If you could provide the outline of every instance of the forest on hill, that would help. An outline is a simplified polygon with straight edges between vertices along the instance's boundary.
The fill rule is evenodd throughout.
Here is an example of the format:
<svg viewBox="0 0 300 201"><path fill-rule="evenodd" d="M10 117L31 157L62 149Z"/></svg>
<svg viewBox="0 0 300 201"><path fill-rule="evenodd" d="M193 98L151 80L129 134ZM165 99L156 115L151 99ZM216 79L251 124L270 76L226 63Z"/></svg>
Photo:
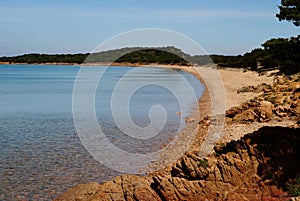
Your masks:
<svg viewBox="0 0 300 201"><path fill-rule="evenodd" d="M56 63L72 64L95 63L112 63L110 62L120 63L124 62L134 64L150 64L154 63L161 64L184 65L200 65L215 64L219 67L246 68L253 70L265 70L277 68L284 74L289 74L298 73L300 70L300 35L289 38L274 38L267 41L261 45L261 48L257 48L242 55L229 56L227 55L198 55L192 56L185 53L181 50L173 46L156 48L134 47L130 47L93 53L75 54L55 54L51 55L47 54L38 54L36 53L10 57L0 57L0 62L5 63L18 63L35 64ZM280 12L276 16L280 21L285 20L293 23L296 27L300 27L300 4L298 0L282 0L282 5L278 7Z"/></svg>
<svg viewBox="0 0 300 201"><path fill-rule="evenodd" d="M198 55L192 56L175 47L146 48L140 47L131 47L94 53L76 54L56 54L52 55L46 54L27 54L11 57L1 57L0 62L36 64L53 63L76 64L110 62L120 63L124 62L134 64L148 64L155 63L160 64L183 65L205 65L213 63L220 67L243 68L248 68L252 70L258 70L258 66L261 70L279 68L283 73L290 74L299 72L300 58L300 34L299 36L290 38L283 38L271 39L262 44L262 48L255 49L243 55L232 56L218 55Z"/></svg>
<svg viewBox="0 0 300 201"><path fill-rule="evenodd" d="M39 54L35 53L31 54L26 54L18 56L10 57L1 57L0 62L17 63L39 64L48 63L60 63L73 64L113 62L119 63L123 62L149 64L147 63L170 64L188 65L188 60L190 56L184 53L179 49L174 47L148 48L137 47L129 47L125 48L119 49L99 52L94 53L76 54Z"/></svg>

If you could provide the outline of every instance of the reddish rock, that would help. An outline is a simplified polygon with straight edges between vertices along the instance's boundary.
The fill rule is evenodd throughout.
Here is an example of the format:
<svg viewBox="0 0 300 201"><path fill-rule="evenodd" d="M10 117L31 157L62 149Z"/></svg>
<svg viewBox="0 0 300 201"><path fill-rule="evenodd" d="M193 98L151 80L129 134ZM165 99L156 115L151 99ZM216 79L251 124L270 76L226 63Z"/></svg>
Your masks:
<svg viewBox="0 0 300 201"><path fill-rule="evenodd" d="M219 143L215 148L216 154L208 157L204 159L199 157L199 149L189 151L173 165L166 170L143 177L131 175L124 175L117 177L113 180L100 184L92 183L84 185L79 185L71 189L56 199L57 201L68 200L74 201L77 200L155 200L239 200L289 200L286 186L287 182L294 178L300 171L300 160L299 151L300 137L299 125L296 123L293 128L275 127L264 127L250 134L246 135L239 140L224 144ZM300 108L299 85L297 89L297 84L291 84L287 87L280 86L272 86L273 91L264 94L239 106L232 108L226 112L227 122L246 122L274 120L275 117L295 118L299 119L300 113ZM202 129L210 124L209 118L206 118L198 124ZM273 100L276 104L280 103L274 110ZM194 119L185 119L190 123ZM271 88L262 88L268 91Z"/></svg>
<svg viewBox="0 0 300 201"><path fill-rule="evenodd" d="M260 107L258 108L259 116L263 119L270 119L272 117L273 113L273 109L274 107L272 103L268 101L263 101L261 102L260 103Z"/></svg>

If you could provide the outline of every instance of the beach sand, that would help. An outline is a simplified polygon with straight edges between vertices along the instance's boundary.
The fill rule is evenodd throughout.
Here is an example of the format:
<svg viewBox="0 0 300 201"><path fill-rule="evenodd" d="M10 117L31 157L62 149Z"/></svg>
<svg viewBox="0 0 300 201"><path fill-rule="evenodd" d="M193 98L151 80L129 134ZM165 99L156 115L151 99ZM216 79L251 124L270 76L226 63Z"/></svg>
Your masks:
<svg viewBox="0 0 300 201"><path fill-rule="evenodd" d="M219 69L208 67L176 66L178 65L145 65L140 67L159 68L166 68L180 70L193 74L201 82L207 87L198 103L198 111L195 107L193 112L189 117L194 121L186 122L186 127L177 134L178 141L172 146L166 148L160 158L150 165L150 172L161 169L165 167L164 171L168 172L172 164L166 165L171 161L177 161L181 157L177 154L181 151L177 149L185 148L188 152L190 151L199 150L199 145L201 148L201 155L204 157L212 152L214 144L218 141L228 141L239 138L248 132L253 131L263 125L257 125L250 127L247 125L241 125L238 127L230 127L225 124L225 111L246 101L260 94L251 92L241 93L237 94L237 90L242 87L251 85L255 86L261 83L272 84L273 80L273 76L269 75L274 72L269 72L265 75L260 76L257 72L249 71L244 72L243 69ZM199 126L198 122L203 121L208 115L212 119L204 121L210 122L213 121L218 122L219 125L215 126L207 126L207 130ZM223 92L225 97L215 97L221 99L214 102L213 100L216 93L222 93ZM210 139L211 135L216 132L223 133L216 139ZM193 138L193 143L188 142L187 138ZM221 107L225 107L223 109L219 110ZM213 104L216 108L214 110Z"/></svg>
<svg viewBox="0 0 300 201"><path fill-rule="evenodd" d="M193 137L194 139L188 150L189 151L199 150L199 145L200 147L201 155L204 157L212 153L215 142L229 142L232 140L236 140L248 133L250 133L266 125L275 126L286 126L291 125L295 122L275 122L261 123L255 122L252 124L237 124L227 125L225 122L225 112L233 106L237 106L263 93L255 93L251 92L237 93L238 89L247 86L256 86L263 83L272 85L273 81L273 73L278 71L269 71L262 75L253 71L245 71L242 69L232 69L234 68L219 69L208 67L196 67L172 65L153 65L149 66L147 65L141 67L169 68L171 69L182 70L192 74L200 80L206 87L206 89L198 104L199 109L199 113L195 112L196 110L191 114L191 118L196 120L193 122L187 122L185 127L178 135L183 142L188 137ZM176 152L171 149L166 151L156 164L159 168L165 166L165 158L177 158L171 154ZM219 103L213 101L215 93L221 93L224 91L224 100L219 100L221 106L215 105ZM203 121L203 119L208 122L207 129L204 129L198 125L198 121ZM214 80L209 77L212 73L216 79L221 79L217 85L213 85ZM223 106L223 110L217 111L217 114L214 114L212 104L218 109ZM220 125L215 126L211 126L210 122L216 121ZM210 136L214 133L222 133L218 136ZM204 118L210 116L210 121ZM207 86L207 85L211 85L209 91ZM194 133L197 126L197 134ZM165 169L168 171L169 167Z"/></svg>
<svg viewBox="0 0 300 201"><path fill-rule="evenodd" d="M165 178L173 184L174 182L171 173L178 161L181 165L183 160L195 155L201 158L206 158L213 153L213 148L216 143L221 141L223 143L239 139L243 136L265 126L281 126L285 127L296 123L292 121L282 121L254 122L246 124L244 123L237 123L227 124L225 120L225 113L218 119L211 115L211 106L216 92L224 91L225 99L220 101L226 101L226 110L234 106L240 105L250 99L260 95L260 93L247 92L243 93L237 93L237 90L245 86L256 86L262 83L272 84L273 80L272 72L266 72L266 74L261 76L257 72L248 71L244 72L240 69L214 69L207 67L168 66L162 66L152 65L142 67L170 68L183 70L194 75L206 86L210 86L210 90L206 89L198 104L200 110L200 114L194 112L188 117L194 121L188 121L185 128L178 133L178 138L175 146L167 147L163 153L153 164L149 164L149 173L144 177L139 177L127 176L133 180L125 181L130 184L136 182L144 181L153 182L152 178ZM214 135L214 132L210 133L210 127L221 123L221 135L210 140L210 135ZM120 184L116 184L115 181L108 181L98 187L107 191L107 185L119 186ZM213 70L215 78L221 79L221 84L214 85L214 79L208 76ZM79 190L74 187L60 198L67 197ZM176 177L176 181L190 183L183 178ZM178 149L183 149L187 151L180 156ZM189 138L193 138L192 144L185 144ZM193 192L192 187L185 187L188 192ZM88 188L88 184L77 188L81 189ZM224 122L213 121L215 120L224 120ZM206 149L209 152L201 152ZM177 188L175 185L170 188ZM149 184L145 184L146 188ZM186 145L189 147L184 147ZM172 162L170 163L170 158Z"/></svg>
<svg viewBox="0 0 300 201"><path fill-rule="evenodd" d="M222 80L225 92L226 100L226 111L232 107L237 106L249 100L262 94L263 92L259 93L247 92L241 93L237 93L237 90L243 87L248 86L256 86L263 83L267 84L272 85L274 77L273 74L278 71L276 70L264 72L266 73L260 76L259 73L252 71L244 71L241 69L225 68L227 69L219 69L217 70ZM217 141L225 143L234 140L238 140L246 134L251 133L265 126L279 126L286 127L291 126L295 124L295 122L290 120L285 120L283 121L255 122L248 124L239 123L229 124L224 123L222 134ZM204 94L201 98L199 102L199 106L201 113L201 120L206 116L211 116L210 104L211 105L211 93L206 90ZM180 69L193 74L203 83L202 75L197 72L197 68L201 68L201 71L205 73L211 69L204 67L192 67L194 68L183 66L174 66L173 68ZM198 134L195 140L194 145L198 146L200 145L204 145L204 137L208 134L199 128ZM171 68L170 66L163 66L166 68ZM212 90L218 91L218 88ZM207 150L212 148L211 145Z"/></svg>
<svg viewBox="0 0 300 201"><path fill-rule="evenodd" d="M231 107L236 106L260 94L257 93L247 92L238 94L237 91L240 88L244 86L251 86L251 85L255 86L262 83L272 84L273 80L273 76L271 75L275 71L270 71L263 75L259 75L257 72L251 71L245 71L245 73L243 69L225 68L227 69L219 69L217 70L222 80L224 86L226 97L226 109L230 109ZM190 66L168 65L142 65L141 67L169 68L174 69L179 69L187 72L192 74L197 77L205 86L206 84L203 79L201 73L197 70L201 69L201 72L207 73L212 68L208 67L194 67Z"/></svg>

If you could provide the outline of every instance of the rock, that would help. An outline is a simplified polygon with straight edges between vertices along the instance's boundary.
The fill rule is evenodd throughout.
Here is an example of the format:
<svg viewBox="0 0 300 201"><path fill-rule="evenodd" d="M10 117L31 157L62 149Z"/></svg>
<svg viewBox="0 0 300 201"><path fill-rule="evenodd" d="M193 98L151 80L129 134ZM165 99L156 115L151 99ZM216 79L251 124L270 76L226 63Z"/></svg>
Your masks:
<svg viewBox="0 0 300 201"><path fill-rule="evenodd" d="M255 91L253 92L257 93L264 92L268 92L272 91L272 89L271 85L263 83L259 85L258 85Z"/></svg>
<svg viewBox="0 0 300 201"><path fill-rule="evenodd" d="M285 87L279 84L272 87L266 86L250 87L246 90L265 91L270 91L240 105L232 108L226 112L226 122L246 123L255 121L282 120L288 119L297 122L291 128L279 127L263 127L256 131L245 136L238 140L227 143L217 142L214 147L215 153L204 158L200 157L200 140L196 145L177 161L164 170L152 173L143 177L131 175L123 175L102 184L91 183L74 187L55 200L66 200L108 200L112 201L117 200L187 200L289 200L287 193L281 189L286 189L286 184L295 178L300 169L299 147L300 141L300 91L296 83ZM216 122L207 117L199 122L199 128L203 129ZM195 122L194 118L186 117L185 122ZM299 200L299 198L291 198L291 200Z"/></svg>
<svg viewBox="0 0 300 201"><path fill-rule="evenodd" d="M53 200L56 201L68 201L83 200L87 200L91 198L95 193L97 193L100 188L100 185L94 182L86 184L81 184L74 187L68 190L62 195L58 198Z"/></svg>
<svg viewBox="0 0 300 201"><path fill-rule="evenodd" d="M235 117L234 115L233 121L238 122L253 122L256 118L258 115L251 109L247 109L249 110L244 111L240 114L237 114Z"/></svg>
<svg viewBox="0 0 300 201"><path fill-rule="evenodd" d="M298 93L300 92L300 83L294 83L293 86L293 90L294 88L293 94Z"/></svg>
<svg viewBox="0 0 300 201"><path fill-rule="evenodd" d="M266 88L265 86L262 91L265 93L267 92L271 92L272 90L272 88L269 84Z"/></svg>
<svg viewBox="0 0 300 201"><path fill-rule="evenodd" d="M161 201L160 197L156 193L151 187L150 183L147 179L140 177L132 175L123 175L115 178L114 180L106 182L101 185L94 183L87 184L83 185L79 185L69 190L61 196L54 201L73 201L82 200L82 201L89 200L98 201L127 200L146 200Z"/></svg>
<svg viewBox="0 0 300 201"><path fill-rule="evenodd" d="M186 117L185 120L186 123L191 123L195 121L195 119L191 117Z"/></svg>
<svg viewBox="0 0 300 201"><path fill-rule="evenodd" d="M272 87L270 85L263 83L257 86L245 86L241 88L238 89L237 92L238 93L252 92L255 93L268 92L272 91Z"/></svg>
<svg viewBox="0 0 300 201"><path fill-rule="evenodd" d="M282 77L281 77L277 79L277 84L282 85L286 83L286 79Z"/></svg>
<svg viewBox="0 0 300 201"><path fill-rule="evenodd" d="M284 85L279 87L278 86L278 90L281 92L288 92L292 91L292 88L290 86Z"/></svg>
<svg viewBox="0 0 300 201"><path fill-rule="evenodd" d="M281 189L275 186L270 186L270 192L273 197L280 197L278 198L282 197L286 197L287 195L288 194Z"/></svg>
<svg viewBox="0 0 300 201"><path fill-rule="evenodd" d="M244 113L243 113L245 117L245 120L248 121L254 121L258 115L251 109L248 110Z"/></svg>
<svg viewBox="0 0 300 201"><path fill-rule="evenodd" d="M249 107L249 103L247 102L245 102L240 105L240 106L243 110L247 110Z"/></svg>
<svg viewBox="0 0 300 201"><path fill-rule="evenodd" d="M221 154L223 152L225 145L225 144L221 142L217 142L215 146L214 145L214 150L217 154Z"/></svg>
<svg viewBox="0 0 300 201"><path fill-rule="evenodd" d="M273 113L273 109L274 107L272 103L268 101L261 101L260 104L260 106L257 111L258 111L260 118L264 120L266 119L270 119L272 117Z"/></svg>
<svg viewBox="0 0 300 201"><path fill-rule="evenodd" d="M177 115L181 115L182 114L181 111L176 112Z"/></svg>
<svg viewBox="0 0 300 201"><path fill-rule="evenodd" d="M239 93L252 92L257 89L255 88L257 87L251 86L245 86L237 90L238 95Z"/></svg>
<svg viewBox="0 0 300 201"><path fill-rule="evenodd" d="M285 96L280 95L282 96L278 96L276 102L276 103L281 105L286 103L287 101L288 103L287 97Z"/></svg>
<svg viewBox="0 0 300 201"><path fill-rule="evenodd" d="M257 172L257 165L251 161L251 157L249 155L241 159L237 153L229 152L216 160L215 158L207 158L207 166L205 167L201 166L193 168L198 172L198 179L192 178L188 176L178 177L163 177L159 177L159 179L154 179L157 187L156 190L162 196L164 200L197 200L214 199L218 197L220 201L228 198L228 194L225 192L230 192L234 188L234 192L240 192L231 198L240 200L242 195L242 200L254 200L259 200L260 196L257 191L252 191L244 187L245 185L249 187L252 185L255 186L261 178L255 180L253 177ZM176 165L182 167L176 170L178 171L182 171L179 175L189 174L190 171L183 166L178 164L187 164L186 159L184 158ZM236 144L228 145L231 147L239 144L241 142L236 142ZM251 139L246 141L251 144ZM244 175L251 175L249 178ZM225 152L228 151L225 146ZM245 155L247 152L245 149ZM250 192L252 194L246 194Z"/></svg>
<svg viewBox="0 0 300 201"><path fill-rule="evenodd" d="M290 109L290 106L286 105L280 105L276 107L275 110L275 114L279 117L283 117L287 116L290 111L291 107Z"/></svg>
<svg viewBox="0 0 300 201"><path fill-rule="evenodd" d="M296 100L300 99L300 94L298 91L297 93L293 93L293 95L289 98L293 101L298 101Z"/></svg>
<svg viewBox="0 0 300 201"><path fill-rule="evenodd" d="M241 111L240 107L236 106L234 107L233 107L226 111L226 116L232 118L237 114L239 114Z"/></svg>
<svg viewBox="0 0 300 201"><path fill-rule="evenodd" d="M156 201L167 200L229 200L270 200L280 200L288 195L277 186L284 186L290 178L300 171L300 162L298 154L297 156L300 141L299 128L263 127L256 132L246 135L239 140L224 144L222 150L222 155L218 156L205 157L205 165L199 165L202 159L198 156L196 151L187 153L172 166L171 174L167 173L153 173L145 177L141 177L132 175L123 175L115 178L114 180L106 182L101 185L94 183L76 186L57 198L56 201L68 200L72 201L79 200L91 200L95 201L106 200L112 201L121 200L127 201L140 200L152 200ZM218 145L222 145L221 141Z"/></svg>

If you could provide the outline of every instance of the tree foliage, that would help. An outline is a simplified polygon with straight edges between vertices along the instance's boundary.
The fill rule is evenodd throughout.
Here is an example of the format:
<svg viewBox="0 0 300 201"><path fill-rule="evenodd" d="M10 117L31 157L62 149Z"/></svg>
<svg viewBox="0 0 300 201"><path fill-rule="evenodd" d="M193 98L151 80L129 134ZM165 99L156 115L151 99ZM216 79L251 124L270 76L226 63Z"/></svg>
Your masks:
<svg viewBox="0 0 300 201"><path fill-rule="evenodd" d="M262 44L262 48L258 48L251 51L243 55L233 56L211 55L212 60L220 67L247 68L251 68L253 70L264 70L278 68L282 73L287 74L291 74L296 73L300 71L300 35L296 37L271 39Z"/></svg>
<svg viewBox="0 0 300 201"><path fill-rule="evenodd" d="M170 46L171 47L150 48L134 47L130 47L119 49L99 52L88 54L60 54L56 55L38 54L27 54L19 56L11 57L1 57L0 62L19 63L37 64L52 63L80 64L85 63L117 62L115 63L125 62L134 64L136 63L147 64L151 63L166 64L189 65L187 61L191 57L187 54L183 53L180 49Z"/></svg>
<svg viewBox="0 0 300 201"><path fill-rule="evenodd" d="M216 55L211 55L211 57L214 63L221 67L240 68L249 68L253 70L256 70L261 58L264 56L264 50L260 48L256 48L258 49L255 49L250 52L246 53L243 55L232 56Z"/></svg>
<svg viewBox="0 0 300 201"><path fill-rule="evenodd" d="M115 61L120 62L138 63L145 64L154 63L163 64L169 64L184 65L188 65L188 62L182 57L184 56L179 56L175 54L166 51L154 49L147 49L143 50L140 50L126 54Z"/></svg>
<svg viewBox="0 0 300 201"><path fill-rule="evenodd" d="M281 3L283 5L279 6L280 13L275 16L281 21L282 20L292 21L295 26L300 26L300 1L298 0L282 0Z"/></svg>
<svg viewBox="0 0 300 201"><path fill-rule="evenodd" d="M299 72L300 56L300 36L288 39L283 38L271 39L262 44L262 48L255 49L243 55L232 56L216 55L197 55L193 56L186 54L179 49L174 47L149 48L131 47L88 54L69 54L57 55L35 54L26 54L21 56L11 57L4 57L0 58L0 62L39 64L48 63L64 63L71 64L92 63L109 62L139 64L148 64L155 63L162 64L185 65L196 64L201 65L205 65L214 63L220 67L241 68L249 68L253 70L261 70L273 68L279 68L284 73L289 74ZM260 65L260 69L256 68Z"/></svg>
<svg viewBox="0 0 300 201"><path fill-rule="evenodd" d="M267 41L263 44L261 45L264 47L265 55L262 59L262 65L266 67L274 66L278 66L278 67L283 73L287 74L291 74L296 73L300 71L300 35L296 37L272 39Z"/></svg>
<svg viewBox="0 0 300 201"><path fill-rule="evenodd" d="M89 54L59 54L55 55L39 54L34 53L32 54L28 54L12 57L2 57L0 58L0 62L19 63L26 63L31 64L35 63L39 64L44 63L75 63L79 64L83 63L83 62L88 55Z"/></svg>
<svg viewBox="0 0 300 201"><path fill-rule="evenodd" d="M90 54L85 61L85 63L96 63L109 62L122 63L122 62L134 64L151 64L149 63L167 64L188 65L189 55L184 53L179 49L172 46L167 47L148 48L138 47L130 47L114 50L99 52Z"/></svg>

